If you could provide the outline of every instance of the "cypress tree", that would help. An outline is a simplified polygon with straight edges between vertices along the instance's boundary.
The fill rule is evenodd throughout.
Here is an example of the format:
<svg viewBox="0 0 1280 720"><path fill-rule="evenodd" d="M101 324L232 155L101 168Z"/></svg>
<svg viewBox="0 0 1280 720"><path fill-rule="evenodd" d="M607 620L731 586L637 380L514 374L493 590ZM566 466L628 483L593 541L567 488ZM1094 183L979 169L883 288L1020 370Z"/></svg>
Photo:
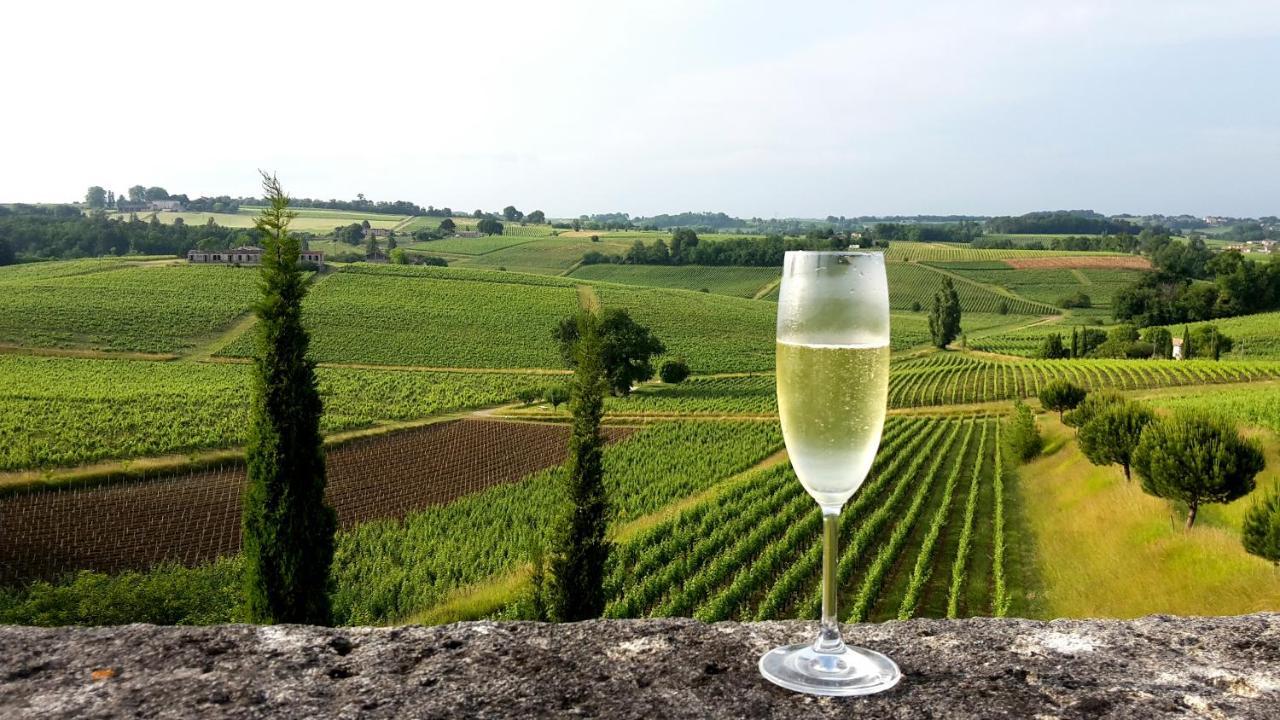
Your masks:
<svg viewBox="0 0 1280 720"><path fill-rule="evenodd" d="M939 349L943 349L960 335L961 325L961 310L958 294L950 277L943 277L943 287L934 296L929 317L929 328L934 345Z"/></svg>
<svg viewBox="0 0 1280 720"><path fill-rule="evenodd" d="M312 361L307 358L309 335L303 327L301 313L307 283L298 266L300 242L287 231L290 220L297 215L288 210L288 199L276 178L263 173L263 185L268 204L254 223L263 240L261 297L255 308L258 319L253 381L253 397L247 447L248 486L245 493L242 522L247 612L250 622L330 624L329 570L334 554L335 513L324 501L326 475L319 425L322 408Z"/></svg>
<svg viewBox="0 0 1280 720"><path fill-rule="evenodd" d="M1188 325L1184 325L1182 339L1183 339L1182 354L1182 360L1191 359L1193 356L1193 350L1191 336Z"/></svg>
<svg viewBox="0 0 1280 720"><path fill-rule="evenodd" d="M554 552L550 560L550 599L547 604L552 619L559 621L576 621L600 617L605 607L604 579L606 562L610 548L605 536L608 508L603 472L603 440L600 429L604 398L608 390L603 358L600 319L590 312L584 311L577 316L578 334L573 365L575 372L571 387L570 408L573 417L569 449L567 485L570 507L557 533Z"/></svg>
<svg viewBox="0 0 1280 720"><path fill-rule="evenodd" d="M1072 358L1076 358L1080 356L1079 347L1079 338L1078 329L1073 326L1071 338L1070 357Z"/></svg>

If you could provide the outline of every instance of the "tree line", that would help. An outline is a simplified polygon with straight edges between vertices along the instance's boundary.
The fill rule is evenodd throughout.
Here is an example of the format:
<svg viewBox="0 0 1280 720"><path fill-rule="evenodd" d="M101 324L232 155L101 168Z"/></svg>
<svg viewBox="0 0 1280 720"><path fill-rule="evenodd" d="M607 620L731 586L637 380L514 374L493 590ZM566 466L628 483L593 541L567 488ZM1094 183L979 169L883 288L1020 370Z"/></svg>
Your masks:
<svg viewBox="0 0 1280 720"><path fill-rule="evenodd" d="M1120 324L1108 330L1091 327L1073 327L1069 337L1057 332L1046 335L1035 357L1047 359L1100 358L1169 359L1173 357L1174 337L1171 331L1163 327L1150 327L1141 331L1134 324ZM1199 358L1217 360L1234 347L1234 340L1218 330L1216 326L1210 324L1194 328L1184 327L1181 334L1182 348L1180 357L1184 359Z"/></svg>
<svg viewBox="0 0 1280 720"><path fill-rule="evenodd" d="M805 238L787 238L777 235L720 239L703 243L695 231L687 228L674 230L669 240L658 238L649 244L637 239L625 254L607 254L592 250L583 256L582 264L606 264L736 266L769 267L781 266L785 252L791 250L843 250L852 246L871 247L867 238L854 238L827 230L816 230Z"/></svg>
<svg viewBox="0 0 1280 720"><path fill-rule="evenodd" d="M1162 235L1143 243L1143 250L1151 259L1154 268L1133 284L1120 290L1113 299L1113 314L1117 320L1134 322L1139 327L1201 321L1261 312L1280 307L1280 257L1273 257L1267 262L1254 262L1233 251L1215 253L1209 250L1201 239L1194 237L1184 242Z"/></svg>
<svg viewBox="0 0 1280 720"><path fill-rule="evenodd" d="M149 221L143 221L134 216L128 219L110 218L102 213L82 214L78 208L66 205L15 212L0 208L0 247L0 265L7 256L10 262L22 257L37 259L76 258L133 254L185 255L190 249L213 250L261 243L258 232L252 229L224 227L211 223L190 226L179 219L172 224L161 223L154 217Z"/></svg>

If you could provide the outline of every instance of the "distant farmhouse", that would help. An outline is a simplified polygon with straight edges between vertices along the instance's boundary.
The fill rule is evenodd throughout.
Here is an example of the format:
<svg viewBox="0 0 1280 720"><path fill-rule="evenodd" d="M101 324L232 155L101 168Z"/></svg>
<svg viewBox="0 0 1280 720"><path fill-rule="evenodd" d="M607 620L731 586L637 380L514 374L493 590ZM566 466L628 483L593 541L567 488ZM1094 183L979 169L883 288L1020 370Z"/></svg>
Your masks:
<svg viewBox="0 0 1280 720"><path fill-rule="evenodd" d="M192 263L211 263L249 265L260 265L263 249L255 246L241 246L230 250L220 251L205 251L193 249L188 252L188 261ZM321 268L324 264L324 252L303 250L300 255L300 261L310 262Z"/></svg>
<svg viewBox="0 0 1280 720"><path fill-rule="evenodd" d="M371 228L366 231L366 237L371 237L375 238L384 237L389 237L392 232L390 229L382 228Z"/></svg>
<svg viewBox="0 0 1280 720"><path fill-rule="evenodd" d="M178 200L154 200L149 203L149 209L156 211L180 211L184 210L184 206L182 202Z"/></svg>
<svg viewBox="0 0 1280 720"><path fill-rule="evenodd" d="M459 231L455 233L455 237L464 238L476 238L483 237L483 233L476 231Z"/></svg>
<svg viewBox="0 0 1280 720"><path fill-rule="evenodd" d="M1176 337L1172 339L1172 350L1171 357L1175 360L1183 359L1183 338Z"/></svg>
<svg viewBox="0 0 1280 720"><path fill-rule="evenodd" d="M1226 246L1226 250L1234 250L1243 253L1259 253L1268 254L1277 251L1280 247L1280 243L1273 240L1263 240L1259 241L1248 241L1241 243L1230 244Z"/></svg>

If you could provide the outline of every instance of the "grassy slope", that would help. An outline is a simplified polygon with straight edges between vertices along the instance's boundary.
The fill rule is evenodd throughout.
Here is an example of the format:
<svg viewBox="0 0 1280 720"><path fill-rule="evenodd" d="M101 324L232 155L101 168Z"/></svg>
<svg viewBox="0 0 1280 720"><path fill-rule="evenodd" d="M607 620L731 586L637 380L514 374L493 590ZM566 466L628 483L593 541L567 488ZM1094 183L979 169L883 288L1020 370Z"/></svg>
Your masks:
<svg viewBox="0 0 1280 720"><path fill-rule="evenodd" d="M1241 547L1238 532L1239 506L1247 508L1250 498L1202 514L1205 519L1189 532L1182 530L1181 515L1167 502L1144 494L1136 481L1126 484L1118 467L1094 467L1075 447L1072 431L1050 416L1040 417L1049 444L1047 454L1020 469L1019 497L1035 546L1045 587L1040 610L1048 617L1134 617L1152 613L1201 614L1231 614L1280 609L1280 575L1267 562L1248 555ZM1276 438L1269 439L1272 467L1266 483L1275 484Z"/></svg>

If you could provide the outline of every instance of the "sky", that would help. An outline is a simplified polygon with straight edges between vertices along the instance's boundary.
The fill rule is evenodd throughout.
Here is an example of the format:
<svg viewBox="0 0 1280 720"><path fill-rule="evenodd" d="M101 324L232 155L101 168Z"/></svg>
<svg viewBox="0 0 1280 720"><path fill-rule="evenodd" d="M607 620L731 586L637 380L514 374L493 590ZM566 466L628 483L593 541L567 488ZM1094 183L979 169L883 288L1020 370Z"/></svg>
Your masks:
<svg viewBox="0 0 1280 720"><path fill-rule="evenodd" d="M602 212L654 213L709 210L745 217L810 217L903 214L1018 214L1035 210L1087 208L1110 214L1280 215L1280 2L1273 0L774 1L512 2L362 2L78 3L44 0L5 7L6 38L0 45L6 103L0 114L0 202L73 201L91 184L122 192L135 183L196 195L257 195L257 168L277 172L288 193L298 197L401 199L464 211L515 206L559 217Z"/></svg>

